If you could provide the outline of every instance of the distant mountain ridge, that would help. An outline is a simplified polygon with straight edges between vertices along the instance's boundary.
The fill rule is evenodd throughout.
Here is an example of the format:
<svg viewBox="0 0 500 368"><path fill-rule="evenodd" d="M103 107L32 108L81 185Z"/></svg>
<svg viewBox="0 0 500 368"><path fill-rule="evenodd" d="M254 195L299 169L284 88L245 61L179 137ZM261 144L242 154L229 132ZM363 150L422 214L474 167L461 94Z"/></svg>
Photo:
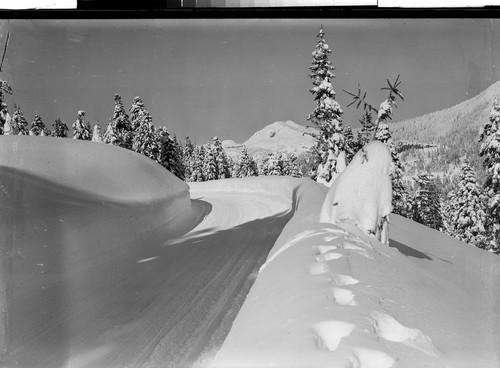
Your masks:
<svg viewBox="0 0 500 368"><path fill-rule="evenodd" d="M318 131L314 128L306 127L289 120L287 121L277 121L268 125L256 132L247 140L240 145L232 140L226 140L222 142L225 149L231 157L239 155L244 146L247 148L248 152L257 157L263 157L270 153L280 151L288 154L292 153L298 155L307 151L315 145L315 139L309 134Z"/></svg>
<svg viewBox="0 0 500 368"><path fill-rule="evenodd" d="M459 168L465 158L478 174L478 179L481 183L484 178L484 171L482 165L482 159L479 154L481 144L478 140L481 128L488 121L494 100L500 100L500 82L496 82L479 94L454 106L438 111L395 123L389 123L393 139L396 144L418 143L428 147L421 149L411 149L401 154L401 159L404 165L408 177L412 176L418 170L425 169L441 178L444 194L453 187L458 178ZM430 144L434 148L428 148Z"/></svg>
<svg viewBox="0 0 500 368"><path fill-rule="evenodd" d="M478 130L488 119L493 102L497 99L500 100L500 82L496 82L489 87L484 91L473 97L449 108L402 121L391 123L390 126L394 141L410 141L415 140L421 143L438 143L439 139L451 133L455 130L459 130L468 127L476 127Z"/></svg>

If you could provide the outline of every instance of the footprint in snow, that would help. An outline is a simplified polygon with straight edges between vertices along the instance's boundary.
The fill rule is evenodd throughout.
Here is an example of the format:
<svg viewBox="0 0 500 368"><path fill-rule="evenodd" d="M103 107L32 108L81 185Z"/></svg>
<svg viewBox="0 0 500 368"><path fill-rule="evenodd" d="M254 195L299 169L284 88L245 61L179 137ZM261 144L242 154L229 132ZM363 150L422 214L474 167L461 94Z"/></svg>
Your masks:
<svg viewBox="0 0 500 368"><path fill-rule="evenodd" d="M355 325L341 321L331 320L317 323L313 326L314 336L318 349L321 350L333 351L337 349L340 343L341 339L345 337L350 335L355 327Z"/></svg>
<svg viewBox="0 0 500 368"><path fill-rule="evenodd" d="M431 340L419 329L406 327L391 316L382 312L374 311L371 314L373 324L375 329L375 333L380 337L386 340L401 343L414 348L428 355L435 357L439 357L441 354L437 348L433 344Z"/></svg>
<svg viewBox="0 0 500 368"><path fill-rule="evenodd" d="M314 247L316 251L316 254L322 255L332 250L337 250L338 248L337 246L333 245L319 245Z"/></svg>
<svg viewBox="0 0 500 368"><path fill-rule="evenodd" d="M338 259L342 257L342 254L338 253L327 253L316 257L316 262L323 262Z"/></svg>
<svg viewBox="0 0 500 368"><path fill-rule="evenodd" d="M311 264L309 267L309 274L312 275L320 275L326 273L330 271L328 264L323 262L318 262Z"/></svg>
<svg viewBox="0 0 500 368"><path fill-rule="evenodd" d="M349 360L350 363L349 368L388 368L392 367L396 361L396 359L384 352L376 350L364 348L355 348L353 351L353 356Z"/></svg>
<svg viewBox="0 0 500 368"><path fill-rule="evenodd" d="M354 285L359 283L359 280L356 279L349 275L339 274L333 274L331 278L331 282L336 286Z"/></svg>
<svg viewBox="0 0 500 368"><path fill-rule="evenodd" d="M338 235L327 235L323 237L323 240L326 242L331 242L336 240L340 238L340 236Z"/></svg>
<svg viewBox="0 0 500 368"><path fill-rule="evenodd" d="M365 257L373 260L374 259L367 251L367 250L360 247L350 242L346 241L345 240L342 244L343 249L348 250L350 250Z"/></svg>
<svg viewBox="0 0 500 368"><path fill-rule="evenodd" d="M335 301L337 304L345 306L353 306L357 305L356 301L354 299L355 294L351 291L352 290L336 287L334 287L329 290L328 294L328 298L331 300Z"/></svg>

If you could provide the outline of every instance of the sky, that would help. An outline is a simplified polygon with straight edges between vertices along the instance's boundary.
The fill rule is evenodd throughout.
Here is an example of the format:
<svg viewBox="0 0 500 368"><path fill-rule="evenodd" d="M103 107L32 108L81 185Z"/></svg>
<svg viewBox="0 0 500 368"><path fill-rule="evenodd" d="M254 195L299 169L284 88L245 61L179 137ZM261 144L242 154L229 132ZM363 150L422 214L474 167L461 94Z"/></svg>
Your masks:
<svg viewBox="0 0 500 368"><path fill-rule="evenodd" d="M85 110L87 120L93 125L97 120L104 130L113 112L115 92L120 94L127 109L131 106L134 95L142 98L156 125L164 125L181 140L188 136L199 144L204 143L216 135L222 140L229 139L242 143L258 130L273 122L290 120L307 126L306 116L316 107L309 89L313 86L308 76L319 28L323 26L326 40L333 52L330 59L335 67L335 78L332 83L344 112L343 122L357 127L363 111L347 106L351 100L343 90L355 92L359 84L368 94L367 101L377 106L387 95L379 89L386 85L386 79L394 80L399 73L402 83L400 87L405 98L394 113L394 120L398 121L449 107L477 94L498 80L500 20L476 19L187 19L103 20L11 20L0 24L0 46L3 47L8 29L10 36L6 57L0 77L11 83L15 93L5 99L11 112L17 103L30 123L38 113L48 127L58 116L70 126L75 121L78 110Z"/></svg>

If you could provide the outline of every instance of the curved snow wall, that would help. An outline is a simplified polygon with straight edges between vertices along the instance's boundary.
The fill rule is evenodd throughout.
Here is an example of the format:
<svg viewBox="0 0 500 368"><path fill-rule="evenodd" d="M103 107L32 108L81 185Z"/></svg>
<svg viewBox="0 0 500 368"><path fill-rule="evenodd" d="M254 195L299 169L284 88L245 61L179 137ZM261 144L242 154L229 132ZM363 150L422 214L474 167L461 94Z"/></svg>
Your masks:
<svg viewBox="0 0 500 368"><path fill-rule="evenodd" d="M113 263L118 267L134 263L167 239L188 230L193 218L188 186L158 164L139 154L106 144L47 137L13 136L0 136L0 209L1 279L0 299L3 333L0 337L1 352L5 355L44 331L50 323L51 318L64 310L73 308L70 295L76 291L61 289L62 280L76 280L81 287L77 292L85 294L84 274L90 272L113 273Z"/></svg>

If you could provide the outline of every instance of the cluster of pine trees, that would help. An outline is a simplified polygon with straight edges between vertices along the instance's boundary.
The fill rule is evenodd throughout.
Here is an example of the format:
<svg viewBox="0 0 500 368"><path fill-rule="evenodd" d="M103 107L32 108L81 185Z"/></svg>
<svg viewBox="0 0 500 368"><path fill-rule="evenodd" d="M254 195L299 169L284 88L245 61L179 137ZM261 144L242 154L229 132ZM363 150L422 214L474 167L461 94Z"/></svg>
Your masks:
<svg viewBox="0 0 500 368"><path fill-rule="evenodd" d="M161 165L181 179L187 181L202 181L263 175L287 175L295 177L302 176L295 156L278 153L269 156L258 165L256 160L244 148L238 160L234 162L226 153L218 137L213 137L213 141L204 145L196 145L187 137L184 144L180 144L175 135L170 134L165 126L156 127L153 123L153 118L147 110L144 103L140 97L135 97L128 113L119 94L115 94L113 113L103 134L100 125L97 121L93 127L85 118L86 112L82 110L77 112L76 120L72 125L72 135L73 139L83 140L113 145L143 154ZM29 124L19 106L14 105L14 114L10 117L4 98L4 93L12 94L12 90L6 82L0 80L0 134L14 135L49 136L67 138L70 131L67 124L58 117L52 124L53 130L48 129L40 115L35 115L33 122Z"/></svg>
<svg viewBox="0 0 500 368"><path fill-rule="evenodd" d="M483 158L484 186L479 185L476 178L476 173L468 161L463 164L459 180L456 186L452 182L446 183L453 188L445 199L442 198L442 189L438 187L438 180L429 171L429 166L422 162L421 169L416 171L412 182L408 184L403 175L404 169L398 154L414 148L414 144L395 145L387 122L391 119L397 98L404 99L398 87L400 86L399 76L393 84L387 79L388 87L382 88L390 93L377 109L366 101L366 92L362 93L360 87L357 94L345 91L353 98L352 104L363 108L364 114L360 122L361 128L355 137L349 125L344 125L342 121L342 110L335 99L336 94L332 85L334 68L328 57L332 52L325 40L325 33L322 28L317 36L318 40L316 47L312 54L313 59L310 76L313 86L310 90L316 102L315 110L307 118L317 126L319 133L314 135L317 143L310 153L312 164L311 177L321 183L330 186L356 153L369 141L375 139L385 143L390 150L394 163L391 175L393 194L393 212L401 215L435 229L445 232L465 242L498 254L500 250L500 105L495 103L488 123L484 126L480 139L482 143L479 155ZM474 144L463 144L465 151L474 149ZM478 164L474 156L473 166Z"/></svg>
<svg viewBox="0 0 500 368"><path fill-rule="evenodd" d="M89 122L85 120L86 111L78 110L76 120L72 125L73 131L73 139L110 144L140 153L152 159L180 178L184 180L184 171L181 153L181 148L175 136L171 135L165 126L157 127L153 124L153 120L139 96L135 97L128 116L120 95L115 94L114 99L115 103L113 116L109 120L106 130L102 135L100 125L97 121L92 128ZM57 118L52 124L53 130L48 129L40 116L36 114L30 126L23 114L20 107L15 105L12 118L8 113L5 105L0 119L3 127L2 131L3 135L17 135L48 136L64 138L68 137L69 129L66 123Z"/></svg>

